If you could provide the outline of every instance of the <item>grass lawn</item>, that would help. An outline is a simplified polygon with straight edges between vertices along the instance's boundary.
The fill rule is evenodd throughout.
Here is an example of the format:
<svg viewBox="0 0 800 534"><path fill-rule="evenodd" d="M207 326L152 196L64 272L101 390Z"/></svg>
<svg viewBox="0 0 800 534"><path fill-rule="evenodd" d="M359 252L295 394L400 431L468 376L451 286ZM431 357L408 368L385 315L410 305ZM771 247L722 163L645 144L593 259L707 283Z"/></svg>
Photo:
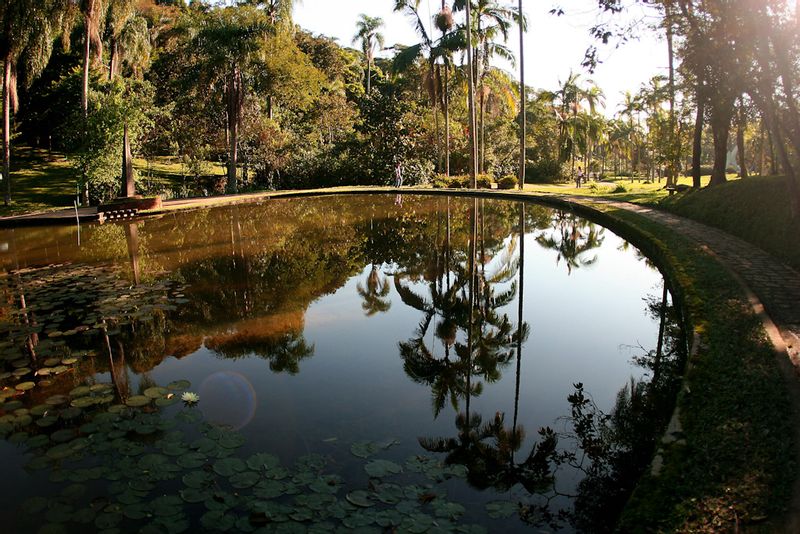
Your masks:
<svg viewBox="0 0 800 534"><path fill-rule="evenodd" d="M721 229L758 246L796 269L800 270L800 221L792 219L788 202L786 177L756 177L745 180L738 180L712 188L687 192L663 199L658 203L658 207Z"/></svg>
<svg viewBox="0 0 800 534"><path fill-rule="evenodd" d="M632 182L630 178L609 178L602 182L591 181L580 188L576 188L573 182L562 184L526 184L525 190L538 193L592 196L598 196L623 201L646 204L652 204L668 197L669 193L665 190L666 182L663 180L659 182L649 182L636 179ZM692 177L680 177L677 183L692 186ZM711 176L703 176L702 181L703 186L708 185ZM728 179L737 179L732 174Z"/></svg>
<svg viewBox="0 0 800 534"><path fill-rule="evenodd" d="M14 151L12 158L12 204L8 206L0 206L0 216L4 216L51 210L72 206L76 191L76 180L69 163L63 155L57 154L50 155L47 151L22 148ZM6 186L5 181L2 185L4 191Z"/></svg>

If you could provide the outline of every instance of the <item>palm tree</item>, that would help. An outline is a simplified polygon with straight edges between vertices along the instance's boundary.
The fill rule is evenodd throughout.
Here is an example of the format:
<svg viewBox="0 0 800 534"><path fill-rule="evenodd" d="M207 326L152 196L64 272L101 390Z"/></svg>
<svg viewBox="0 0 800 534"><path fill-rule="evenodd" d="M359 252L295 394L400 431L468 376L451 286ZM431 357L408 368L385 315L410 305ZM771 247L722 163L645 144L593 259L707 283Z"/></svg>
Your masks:
<svg viewBox="0 0 800 534"><path fill-rule="evenodd" d="M229 147L228 172L226 190L230 193L237 193L237 173L239 132L248 78L262 69L258 68L264 60L264 52L267 39L273 32L274 28L262 10L250 7L216 9L210 13L197 35L196 49L200 51L203 63L203 71L210 86L220 85L224 88L227 110L227 127Z"/></svg>
<svg viewBox="0 0 800 534"><path fill-rule="evenodd" d="M292 25L294 7L298 4L302 3L302 0L245 0L244 4L262 7L273 26L282 25Z"/></svg>
<svg viewBox="0 0 800 534"><path fill-rule="evenodd" d="M452 24L452 14L443 0L442 10L436 17L437 28L442 32L442 37L436 41L428 34L419 12L421 0L395 0L395 11L401 11L411 18L416 30L422 41L418 44L401 49L394 59L393 68L396 72L408 70L419 58L427 55L428 71L427 77L424 81L429 93L435 122L435 133L437 141L437 152L441 153L439 146L440 138L438 107L441 103L445 116L445 173L449 176L450 142L449 99L449 72L453 53L461 48L462 43L461 34L449 34ZM442 67L444 67L444 76L442 76Z"/></svg>
<svg viewBox="0 0 800 534"><path fill-rule="evenodd" d="M127 63L132 70L135 77L139 77L150 62L151 49L150 36L147 21L136 13L134 0L111 0L109 8L108 26L110 59L109 64L109 80L113 80L119 73L122 65Z"/></svg>
<svg viewBox="0 0 800 534"><path fill-rule="evenodd" d="M527 99L526 94L524 56L524 36L526 28L524 23L523 2L519 0L518 12L520 37L520 56L519 60L520 66L520 158L519 187L520 191L524 189L526 169L526 137L527 133L526 114L526 103Z"/></svg>
<svg viewBox="0 0 800 534"><path fill-rule="evenodd" d="M504 44L508 41L511 25L516 16L512 8L499 6L496 0L456 0L454 6L456 10L471 8L472 24L467 26L475 35L472 66L474 79L477 83L477 89L480 100L478 104L478 127L479 137L476 152L478 156L478 173L485 173L485 120L486 102L488 95L486 89L486 78L493 56L500 56L513 63L515 58L509 49L504 45L494 41L501 36Z"/></svg>
<svg viewBox="0 0 800 534"><path fill-rule="evenodd" d="M362 307L367 317L373 316L378 313L386 313L391 307L391 300L386 299L390 291L390 286L386 277L380 278L380 272L377 265L373 263L365 285L363 287L360 281L357 284L357 291L359 295L363 300Z"/></svg>
<svg viewBox="0 0 800 534"><path fill-rule="evenodd" d="M384 46L384 35L379 31L384 25L383 20L379 17L371 17L365 14L361 14L357 26L357 32L353 38L353 44L360 43L367 63L367 69L366 86L367 94L371 93L371 74L376 48L381 50Z"/></svg>
<svg viewBox="0 0 800 534"><path fill-rule="evenodd" d="M17 94L18 85L17 70L20 63L24 65L25 83L29 84L43 71L49 60L52 50L52 45L60 26L63 14L68 5L62 0L6 0L0 4L0 23L2 30L0 37L0 59L3 63L3 178L7 181L4 196L5 206L11 203L11 114L17 110L19 104Z"/></svg>

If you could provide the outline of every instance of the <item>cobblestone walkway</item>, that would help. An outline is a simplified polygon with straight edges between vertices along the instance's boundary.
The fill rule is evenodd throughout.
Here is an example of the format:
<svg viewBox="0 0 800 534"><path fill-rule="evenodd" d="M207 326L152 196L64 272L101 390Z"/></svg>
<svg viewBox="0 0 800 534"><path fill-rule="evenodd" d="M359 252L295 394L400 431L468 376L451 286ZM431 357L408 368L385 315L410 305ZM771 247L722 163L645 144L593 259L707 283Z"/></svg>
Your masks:
<svg viewBox="0 0 800 534"><path fill-rule="evenodd" d="M778 328L785 343L792 361L797 365L800 360L800 273L782 263L761 249L725 232L674 214L630 203L583 197L568 197L570 201L582 204L600 204L633 212L673 229L708 249L737 274L740 278L758 298L769 316Z"/></svg>

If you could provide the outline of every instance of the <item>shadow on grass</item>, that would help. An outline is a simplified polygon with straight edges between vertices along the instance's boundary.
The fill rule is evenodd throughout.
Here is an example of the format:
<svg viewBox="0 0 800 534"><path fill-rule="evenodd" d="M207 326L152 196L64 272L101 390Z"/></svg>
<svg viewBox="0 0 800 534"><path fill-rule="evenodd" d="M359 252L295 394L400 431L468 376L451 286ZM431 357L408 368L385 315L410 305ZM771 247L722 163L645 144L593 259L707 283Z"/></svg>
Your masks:
<svg viewBox="0 0 800 534"><path fill-rule="evenodd" d="M63 208L71 206L74 198L76 183L74 172L62 154L50 154L45 150L41 150L22 147L14 150L12 157L11 195L12 202L10 206L0 206L0 216L4 216ZM2 183L2 190L5 191L6 184Z"/></svg>

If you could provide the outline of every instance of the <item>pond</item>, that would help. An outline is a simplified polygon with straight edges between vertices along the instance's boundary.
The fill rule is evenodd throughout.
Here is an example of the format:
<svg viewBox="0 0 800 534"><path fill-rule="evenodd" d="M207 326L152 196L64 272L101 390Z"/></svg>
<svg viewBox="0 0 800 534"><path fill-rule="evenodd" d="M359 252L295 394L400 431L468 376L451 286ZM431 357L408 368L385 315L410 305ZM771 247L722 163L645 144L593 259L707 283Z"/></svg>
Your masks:
<svg viewBox="0 0 800 534"><path fill-rule="evenodd" d="M182 532L192 530L304 532L464 532L545 530L608 531L653 454L654 444L669 418L684 357L684 344L672 299L659 271L633 246L609 230L569 212L515 201L415 195L355 195L291 199L181 212L129 223L0 231L2 302L0 309L0 478L0 520L12 532Z"/></svg>

